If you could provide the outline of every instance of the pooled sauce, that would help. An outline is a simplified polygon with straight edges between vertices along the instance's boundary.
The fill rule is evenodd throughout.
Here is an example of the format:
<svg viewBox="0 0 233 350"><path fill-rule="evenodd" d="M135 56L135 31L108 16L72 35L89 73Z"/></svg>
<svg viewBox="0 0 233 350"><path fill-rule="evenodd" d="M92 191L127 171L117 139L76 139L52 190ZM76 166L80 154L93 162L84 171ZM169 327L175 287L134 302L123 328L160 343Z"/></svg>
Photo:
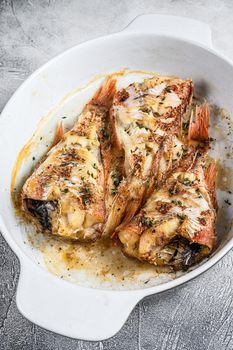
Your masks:
<svg viewBox="0 0 233 350"><path fill-rule="evenodd" d="M38 233L33 232L30 225L28 240L33 249L37 249L41 252L43 259L43 265L52 273L60 278L82 285L97 288L126 289L144 288L150 286L163 283L176 277L176 274L166 269L160 269L148 263L143 263L135 259L129 258L124 255L119 247L114 247L109 239L103 239L93 243L86 244L66 242L58 238ZM211 111L213 115L213 119L210 134L214 139L211 146L213 150L213 155L209 155L215 159L232 158L231 141L229 131L230 126L229 115L216 106L211 105ZM226 217L226 211L231 209L229 204L231 199L231 194L228 190L233 189L233 169L226 165L224 161L219 161L218 188L221 194L218 200L220 209L219 212L219 227L218 231L227 233L229 230L229 222L223 226L223 222ZM17 187L19 172L24 162L30 162L29 172L32 171L30 156L41 138L41 124L39 123L37 130L29 141L20 152L17 158L12 174L11 185L12 193L12 197L17 208L17 196L13 196L16 188L16 193L20 193L20 186ZM67 95L58 106L43 119L43 125L51 118L54 111L58 111L68 98L91 86L91 84L105 75L95 78L83 88L77 89L72 93ZM152 72L138 71L123 71L115 74L122 77L132 74L144 75L152 75ZM20 173L20 180L19 184L22 183L22 178ZM201 99L195 99L194 104ZM52 142L52 135L51 138L47 143ZM28 177L28 172L23 175ZM224 202L228 199L228 203Z"/></svg>
<svg viewBox="0 0 233 350"><path fill-rule="evenodd" d="M233 189L233 169L229 167L225 166L223 166L220 162L218 165L218 171L217 184L217 188L223 191L229 192L229 189Z"/></svg>
<svg viewBox="0 0 233 350"><path fill-rule="evenodd" d="M129 258L124 255L119 248L112 245L109 239L103 239L91 244L70 243L62 241L58 238L55 238L33 233L29 235L29 240L33 247L39 249L43 255L44 263L48 271L61 278L82 285L98 288L127 289L150 286L170 280L176 276L168 269L156 268L155 266L140 262L138 260Z"/></svg>

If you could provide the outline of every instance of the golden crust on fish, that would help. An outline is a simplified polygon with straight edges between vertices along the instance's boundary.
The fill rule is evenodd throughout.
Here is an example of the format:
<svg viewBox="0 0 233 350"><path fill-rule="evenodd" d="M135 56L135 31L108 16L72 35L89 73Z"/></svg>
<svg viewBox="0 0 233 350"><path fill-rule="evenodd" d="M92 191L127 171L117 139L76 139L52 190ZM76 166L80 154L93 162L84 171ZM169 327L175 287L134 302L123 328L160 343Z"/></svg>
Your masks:
<svg viewBox="0 0 233 350"><path fill-rule="evenodd" d="M105 178L102 153L106 143L105 133L106 119L108 116L109 109L115 89L115 80L110 78L87 105L71 131L67 132L57 144L49 151L46 158L39 166L29 178L24 185L22 191L22 204L24 209L43 230L62 237L75 240L86 241L92 241L101 236L105 219L105 203L104 199L105 195ZM61 138L61 132L59 128L59 138Z"/></svg>
<svg viewBox="0 0 233 350"><path fill-rule="evenodd" d="M128 255L146 261L158 266L169 266L177 270L186 268L200 261L211 253L214 247L216 239L215 227L217 206L215 188L216 173L217 171L215 163L211 163L204 172L203 168L206 164L206 156L208 148L208 133L209 113L208 106L205 104L195 109L195 116L191 118L188 132L186 136L182 135L170 149L172 161L164 159L164 153L161 159L165 165L171 163L170 171L166 171L166 176L160 178L155 188L138 214L128 223L119 227L116 231L123 250Z"/></svg>
<svg viewBox="0 0 233 350"><path fill-rule="evenodd" d="M118 236L124 251L128 255L143 260L147 261L158 266L171 266L177 269L185 268L199 261L210 253L214 246L216 239L215 229L216 211L214 208L215 203L211 198L203 169L199 159L196 165L186 171L181 167L169 177L162 188L155 190L138 214L133 218L129 224L125 226L118 232ZM215 177L214 172L211 177Z"/></svg>
<svg viewBox="0 0 233 350"><path fill-rule="evenodd" d="M192 96L193 85L191 81L164 77L154 77L150 79L146 79L141 83L133 83L128 87L117 92L114 99L111 114L111 120L114 136L115 146L119 152L124 153L124 177L119 186L115 191L116 196L113 203L107 222L105 230L106 234L111 234L120 223L130 219L137 211L142 203L145 196L157 171L162 150L168 142L167 134L169 129L170 139L179 134L181 129L182 116L190 104Z"/></svg>

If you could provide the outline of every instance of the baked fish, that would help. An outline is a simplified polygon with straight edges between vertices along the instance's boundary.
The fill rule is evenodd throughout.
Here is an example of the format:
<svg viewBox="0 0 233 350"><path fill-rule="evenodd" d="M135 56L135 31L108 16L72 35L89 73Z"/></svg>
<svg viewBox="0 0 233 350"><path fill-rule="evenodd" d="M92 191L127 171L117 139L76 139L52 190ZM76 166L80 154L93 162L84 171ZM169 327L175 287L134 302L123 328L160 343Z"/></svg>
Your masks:
<svg viewBox="0 0 233 350"><path fill-rule="evenodd" d="M195 114L191 114L190 126L187 135L186 143L178 142L189 148L176 164L168 176L161 180L160 185L156 187L139 212L130 222L122 226L117 232L118 237L124 253L129 256L151 263L157 266L169 267L175 270L186 269L209 255L214 247L216 239L216 234L215 230L217 206L215 188L215 184L217 169L215 163L210 163L206 169L207 160L209 113L207 103L199 107L196 107Z"/></svg>
<svg viewBox="0 0 233 350"><path fill-rule="evenodd" d="M116 228L123 220L123 223L130 220L140 207L144 199L151 188L158 172L160 159L162 154L162 150L166 150L173 141L174 137L178 136L182 127L182 117L185 112L191 103L193 87L192 81L175 78L161 77L156 76L152 78L146 79L141 83L132 83L128 87L117 92L114 98L113 105L110 116L110 120L112 127L113 142L119 154L123 154L124 162L120 175L116 177L122 181L116 181L117 185L112 187L114 199L110 210L105 229L105 233L109 235L113 233Z"/></svg>
<svg viewBox="0 0 233 350"><path fill-rule="evenodd" d="M23 210L40 231L75 241L92 242L104 236L112 237L126 255L155 265L175 270L186 269L209 255L215 247L216 237L215 229L217 209L215 184L217 169L215 162L208 164L209 135L208 131L210 115L207 103L193 106L193 81L171 77L155 76L140 83L134 83L116 92L116 80L110 75L86 106L72 129L64 135L62 125L58 127L53 146L24 184L21 193L21 205Z"/></svg>
<svg viewBox="0 0 233 350"><path fill-rule="evenodd" d="M105 168L104 164L108 149L108 137L106 134L106 127L108 124L109 109L111 105L115 91L115 80L109 77L92 99L85 107L74 126L71 130L63 135L60 128L57 134L56 141L57 144L49 151L45 158L33 173L27 180L22 189L21 197L23 209L43 232L47 232L62 237L69 239L86 242L95 240L102 235L103 226L106 219L105 206Z"/></svg>

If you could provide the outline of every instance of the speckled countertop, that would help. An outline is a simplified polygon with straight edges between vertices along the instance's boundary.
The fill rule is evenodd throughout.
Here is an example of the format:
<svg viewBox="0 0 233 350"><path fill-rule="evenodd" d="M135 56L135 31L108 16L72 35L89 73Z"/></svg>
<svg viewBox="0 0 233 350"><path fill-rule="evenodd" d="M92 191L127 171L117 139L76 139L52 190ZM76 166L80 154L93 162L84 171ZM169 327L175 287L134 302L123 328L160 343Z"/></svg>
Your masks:
<svg viewBox="0 0 233 350"><path fill-rule="evenodd" d="M34 325L23 317L16 308L15 295L19 270L19 262L0 234L0 350L18 349L23 350L39 349L44 350L62 349L75 350L87 349L148 350L184 350L218 350L233 349L233 275L232 271L233 257L232 251L213 268L193 281L165 293L147 298L137 306L120 332L111 339L101 342L89 342L74 340L52 333ZM164 0L157 1L145 0L104 0L72 0L68 1L64 0L0 0L0 111L16 88L38 67L62 51L83 41L120 30L126 26L136 15L146 13L157 13L183 15L206 21L212 28L214 46L233 60L233 2L229 0L194 0Z"/></svg>

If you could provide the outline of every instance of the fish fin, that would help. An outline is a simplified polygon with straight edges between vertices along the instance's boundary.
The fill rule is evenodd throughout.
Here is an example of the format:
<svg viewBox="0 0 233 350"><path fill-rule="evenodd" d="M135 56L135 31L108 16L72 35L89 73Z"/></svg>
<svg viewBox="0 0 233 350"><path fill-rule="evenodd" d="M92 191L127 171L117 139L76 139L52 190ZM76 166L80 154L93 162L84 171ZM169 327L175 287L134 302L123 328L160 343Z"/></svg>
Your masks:
<svg viewBox="0 0 233 350"><path fill-rule="evenodd" d="M116 91L116 79L114 79L112 75L109 75L103 84L97 91L93 97L90 102L90 104L100 105L108 107L110 107L112 103L112 101Z"/></svg>
<svg viewBox="0 0 233 350"><path fill-rule="evenodd" d="M57 126L55 133L55 134L52 146L53 147L60 142L63 137L64 133L64 129L63 124L61 121Z"/></svg>
<svg viewBox="0 0 233 350"><path fill-rule="evenodd" d="M104 235L107 236L111 235L115 230L117 226L119 226L121 222L125 212L126 207L128 202L126 198L129 196L129 193L126 182L125 184L119 185L121 186L121 190L117 193L115 197L109 214L106 222L104 231Z"/></svg>
<svg viewBox="0 0 233 350"><path fill-rule="evenodd" d="M129 187L129 191L127 195L127 197L123 192L122 197L124 196L125 200L124 207L124 212L122 216L122 222L118 224L120 226L117 226L113 235L117 234L128 225L139 210L142 204L143 199L146 192L146 187L142 185L139 187L137 187L137 189L133 191L135 193L136 191L137 195L138 196L134 197L132 196L132 188Z"/></svg>
<svg viewBox="0 0 233 350"><path fill-rule="evenodd" d="M150 174L147 188L142 203L144 204L149 197L150 197L154 190L157 186L159 181L160 181L159 174L159 169L160 161L162 157L164 149L164 142L161 142L158 152L154 155L151 168L150 170Z"/></svg>
<svg viewBox="0 0 233 350"><path fill-rule="evenodd" d="M128 224L137 212L140 207L142 201L142 197L134 199L133 199L128 202L130 203L127 203L127 206L123 221L121 225L117 228L117 232L119 228L120 231L121 229L121 228Z"/></svg>
<svg viewBox="0 0 233 350"><path fill-rule="evenodd" d="M199 106L196 106L195 113L192 113L190 121L190 124L188 134L188 139L190 140L203 141L208 141L209 137L208 131L210 120L210 113L209 108L207 103L205 103Z"/></svg>
<svg viewBox="0 0 233 350"><path fill-rule="evenodd" d="M212 203L215 209L217 209L216 189L217 170L217 166L216 162L211 162L213 163L210 163L204 173L205 180L208 190L209 191Z"/></svg>
<svg viewBox="0 0 233 350"><path fill-rule="evenodd" d="M204 228L197 233L193 238L192 241L201 245L201 246L208 247L209 251L212 251L214 247L216 244L216 235L215 228L211 226L210 227Z"/></svg>
<svg viewBox="0 0 233 350"><path fill-rule="evenodd" d="M143 185L135 187L133 192L132 187L128 184L132 183L128 179L122 182L118 188L118 192L113 202L111 210L106 223L105 232L106 235L111 235L113 232L113 237L117 233L118 229L120 229L126 225L132 218L138 210L142 202L143 196L146 189ZM137 193L137 197L133 197L133 193Z"/></svg>

